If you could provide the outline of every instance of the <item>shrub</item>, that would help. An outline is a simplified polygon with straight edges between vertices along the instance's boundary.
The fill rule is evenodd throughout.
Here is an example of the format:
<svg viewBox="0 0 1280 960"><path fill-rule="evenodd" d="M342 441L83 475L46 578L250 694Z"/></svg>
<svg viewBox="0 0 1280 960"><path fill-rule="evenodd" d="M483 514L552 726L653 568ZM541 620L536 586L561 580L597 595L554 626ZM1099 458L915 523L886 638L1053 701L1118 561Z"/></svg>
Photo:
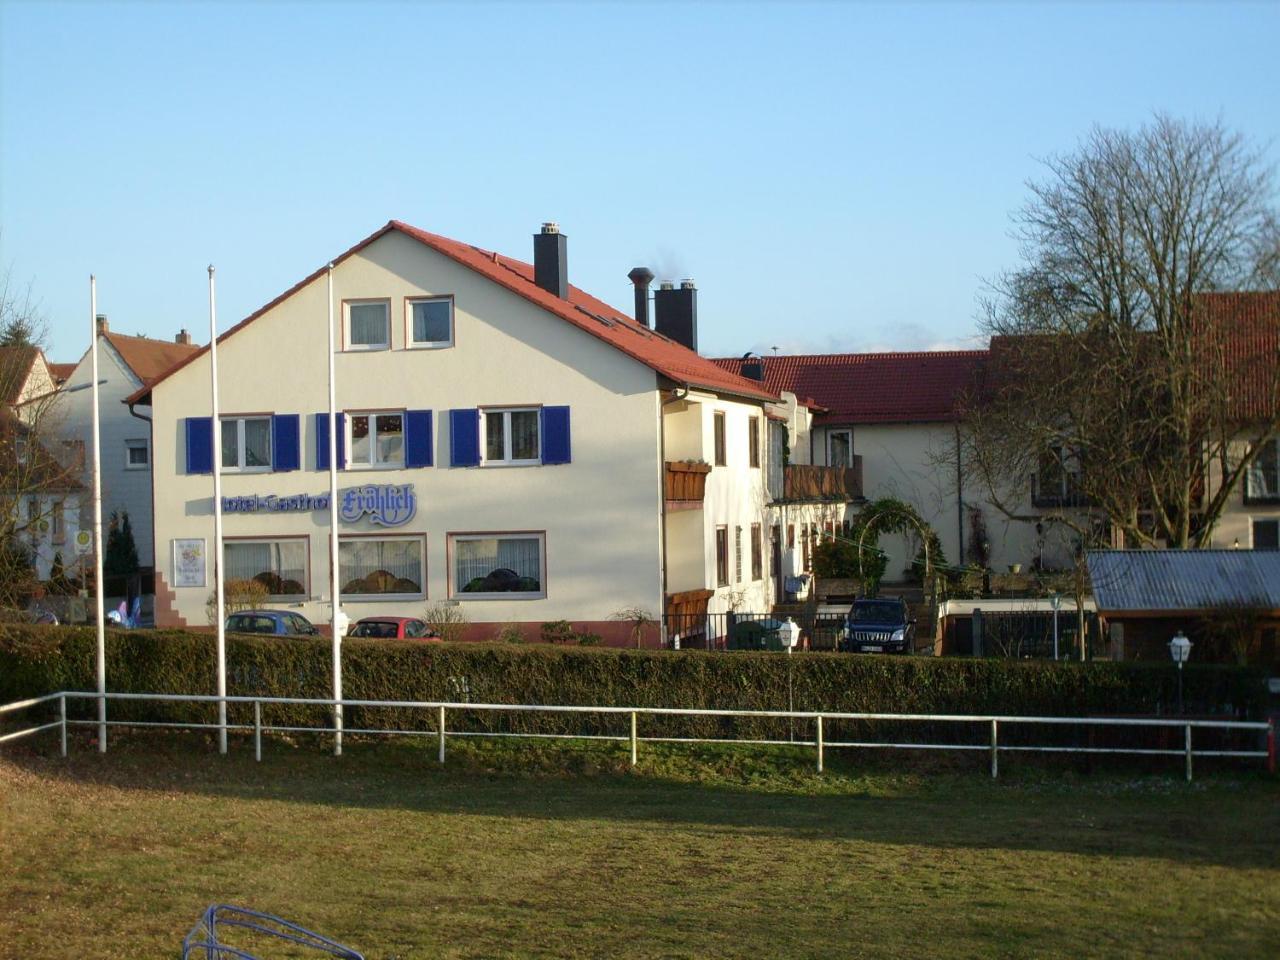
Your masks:
<svg viewBox="0 0 1280 960"><path fill-rule="evenodd" d="M573 642L575 634L572 624L566 620L557 620L542 624L540 633L541 641L548 644L567 644Z"/></svg>
<svg viewBox="0 0 1280 960"><path fill-rule="evenodd" d="M434 632L443 640L451 642L461 640L470 622L464 610L457 603L438 602L426 605L423 614L423 619Z"/></svg>
<svg viewBox="0 0 1280 960"><path fill-rule="evenodd" d="M236 612L261 608L267 604L270 594L267 586L255 579L232 579L224 582L224 610L222 619ZM206 615L209 625L216 626L218 619L216 590L209 595L206 604Z"/></svg>
<svg viewBox="0 0 1280 960"><path fill-rule="evenodd" d="M510 644L521 644L525 643L525 636L519 625L512 623L508 623L503 625L496 633L494 637L494 642Z"/></svg>

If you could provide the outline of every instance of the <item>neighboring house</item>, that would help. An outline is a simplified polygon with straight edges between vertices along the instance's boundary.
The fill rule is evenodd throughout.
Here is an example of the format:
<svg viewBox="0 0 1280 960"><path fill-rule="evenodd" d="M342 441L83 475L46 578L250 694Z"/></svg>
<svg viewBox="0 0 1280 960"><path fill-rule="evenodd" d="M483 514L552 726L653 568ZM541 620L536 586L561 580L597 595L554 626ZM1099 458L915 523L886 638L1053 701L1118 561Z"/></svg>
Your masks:
<svg viewBox="0 0 1280 960"><path fill-rule="evenodd" d="M690 280L653 292L654 328L648 326L650 272L632 271L640 317L635 320L568 283L567 238L551 223L535 235L533 265L393 221L332 261L337 393L342 607L351 619L376 614L420 616L429 603L456 605L481 638L512 622L535 640L543 623L564 619L617 643L630 643L631 623L613 617L622 610L766 610L773 596L765 556L765 419L776 394L697 355L697 292ZM221 424L209 419L209 358L205 347L129 398L153 408L157 625L204 625L214 569L203 555L212 541L212 457L223 464L225 574L269 585L272 605L289 604L320 625L330 620L326 269L320 269L218 338Z"/></svg>
<svg viewBox="0 0 1280 960"><path fill-rule="evenodd" d="M791 424L791 462L852 470L858 478L863 501L892 497L912 505L938 535L948 563L964 563L970 558L975 534L986 543L992 566L1028 559L1034 534L1004 520L944 464L954 451L958 427L957 402L972 386L987 351L956 351L774 356L744 359L720 359L715 362L732 371L759 364L765 387L810 399L811 425ZM908 537L886 534L879 543L889 556L886 581L903 580L916 552ZM838 520L849 519L863 502L852 497Z"/></svg>
<svg viewBox="0 0 1280 960"><path fill-rule="evenodd" d="M1193 641L1192 662L1248 662L1280 670L1280 646L1276 643L1280 626L1280 552L1228 549L1224 550L1112 550L1087 552L1087 563L1097 608L1105 627L1111 659L1169 660L1168 642L1180 631Z"/></svg>
<svg viewBox="0 0 1280 960"><path fill-rule="evenodd" d="M34 346L0 346L0 405L19 416L24 422L33 423L41 417L58 384L52 365L48 363L42 350Z"/></svg>
<svg viewBox="0 0 1280 960"><path fill-rule="evenodd" d="M98 316L99 405L104 537L108 520L115 511L128 511L142 568L153 566L152 540L151 461L149 411L124 403L125 399L198 350L184 329L172 342L111 332L106 316ZM88 350L75 365L60 364L55 367L72 367L55 395L48 413L52 427L67 441L81 445L88 458L92 456L92 358Z"/></svg>

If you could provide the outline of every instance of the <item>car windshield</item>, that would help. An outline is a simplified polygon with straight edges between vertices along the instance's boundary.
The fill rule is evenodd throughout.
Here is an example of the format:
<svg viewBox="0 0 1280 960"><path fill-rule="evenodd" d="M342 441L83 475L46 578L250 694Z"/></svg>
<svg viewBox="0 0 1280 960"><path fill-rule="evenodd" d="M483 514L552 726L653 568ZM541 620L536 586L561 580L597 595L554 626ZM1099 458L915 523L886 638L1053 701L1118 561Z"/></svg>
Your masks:
<svg viewBox="0 0 1280 960"><path fill-rule="evenodd" d="M850 620L854 623L871 623L880 624L901 622L902 617L901 606L893 602L856 603L850 614Z"/></svg>
<svg viewBox="0 0 1280 960"><path fill-rule="evenodd" d="M397 624L386 622L367 621L358 623L351 635L355 637L380 638L397 638Z"/></svg>

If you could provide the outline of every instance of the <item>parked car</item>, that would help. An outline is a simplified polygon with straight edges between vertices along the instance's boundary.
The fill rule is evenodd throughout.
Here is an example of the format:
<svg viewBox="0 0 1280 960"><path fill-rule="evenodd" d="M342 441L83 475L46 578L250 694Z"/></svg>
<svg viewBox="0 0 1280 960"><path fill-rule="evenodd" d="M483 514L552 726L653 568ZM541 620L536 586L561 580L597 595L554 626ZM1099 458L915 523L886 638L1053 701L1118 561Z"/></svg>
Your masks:
<svg viewBox="0 0 1280 960"><path fill-rule="evenodd" d="M423 620L413 618L388 616L364 617L356 623L349 632L347 636L356 637L392 639L417 639L429 641L440 641L439 636Z"/></svg>
<svg viewBox="0 0 1280 960"><path fill-rule="evenodd" d="M915 639L915 620L911 618L906 602L900 598L855 600L847 614L839 648L845 652L862 653L896 653L909 654L913 652Z"/></svg>
<svg viewBox="0 0 1280 960"><path fill-rule="evenodd" d="M287 611L269 610L249 610L232 614L226 619L225 628L226 632L278 635L316 635L318 631L314 625L302 615Z"/></svg>

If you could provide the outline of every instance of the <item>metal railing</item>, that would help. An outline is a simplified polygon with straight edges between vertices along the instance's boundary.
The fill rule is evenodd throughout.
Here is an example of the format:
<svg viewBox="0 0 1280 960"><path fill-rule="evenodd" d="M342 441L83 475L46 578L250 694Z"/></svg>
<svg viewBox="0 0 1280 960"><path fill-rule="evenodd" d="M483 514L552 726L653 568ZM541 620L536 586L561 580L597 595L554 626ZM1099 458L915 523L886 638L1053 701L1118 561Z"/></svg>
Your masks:
<svg viewBox="0 0 1280 960"><path fill-rule="evenodd" d="M844 615L821 615L811 612L798 614L741 612L663 614L663 624L667 645L681 650L725 650L746 649L783 650L776 629L789 614L801 628L801 649L835 651L844 625Z"/></svg>
<svg viewBox="0 0 1280 960"><path fill-rule="evenodd" d="M828 748L987 751L991 777L998 777L999 753L1030 752L1184 757L1186 781L1192 780L1193 756L1264 760L1273 774L1276 766L1276 722L1191 719L1044 717L989 715L867 713L781 710L773 711L683 708L463 703L434 701L380 701L374 700L126 693L106 693L105 700L185 703L253 705L253 724L227 722L225 730L252 732L256 760L261 762L263 733L337 734L335 727L271 724L263 722L263 707L273 705L424 710L434 712L434 728L425 730L343 727L347 734L436 737L439 763L445 763L447 738L478 737L609 741L629 744L629 766L636 767L639 743L703 743L814 747L817 773L823 772ZM448 730L446 723L448 711L510 714L545 713L628 717L628 734L544 733ZM1019 744L1000 741L1000 729L1020 725L1167 729L1183 731L1182 748ZM638 735L639 717L706 717L791 720L812 722L813 738L784 739ZM824 724L859 721L946 724L986 728L986 743L929 743L876 740L828 740L824 735ZM57 701L59 719L0 735L0 744L58 728L61 756L68 754L68 728L75 725L98 726L99 720L68 719L68 700L95 701L105 697L95 692L64 691L0 706L1 715ZM1265 737L1264 749L1193 748L1193 730L1252 731ZM108 720L110 726L221 730L219 723Z"/></svg>

